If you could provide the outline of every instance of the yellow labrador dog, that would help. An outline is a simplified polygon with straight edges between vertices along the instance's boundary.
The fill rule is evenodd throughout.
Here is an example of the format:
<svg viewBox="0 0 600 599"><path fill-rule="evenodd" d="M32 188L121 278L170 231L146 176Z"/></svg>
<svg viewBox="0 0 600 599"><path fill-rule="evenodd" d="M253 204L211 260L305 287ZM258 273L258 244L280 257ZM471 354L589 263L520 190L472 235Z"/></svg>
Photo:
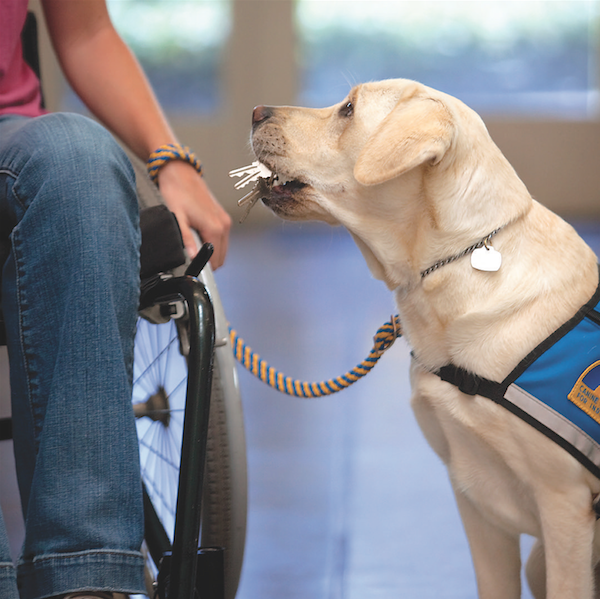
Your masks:
<svg viewBox="0 0 600 599"><path fill-rule="evenodd" d="M253 113L252 146L257 158L277 176L271 188L265 190L263 202L283 219L316 219L348 228L374 275L394 291L404 333L413 351L411 373L413 409L425 436L447 466L472 553L480 598L511 599L521 597L519 535L524 532L538 539L527 562L527 576L535 598L590 599L595 596L595 567L600 557L600 537L592 503L600 492L600 481L559 445L500 405L480 395L466 395L433 373L449 363L494 381L502 381L522 358L591 299L599 282L596 256L571 227L532 198L520 179L490 137L480 117L459 100L415 82L399 79L357 85L341 103L325 109L258 106ZM475 247L488 253L475 259Z"/></svg>

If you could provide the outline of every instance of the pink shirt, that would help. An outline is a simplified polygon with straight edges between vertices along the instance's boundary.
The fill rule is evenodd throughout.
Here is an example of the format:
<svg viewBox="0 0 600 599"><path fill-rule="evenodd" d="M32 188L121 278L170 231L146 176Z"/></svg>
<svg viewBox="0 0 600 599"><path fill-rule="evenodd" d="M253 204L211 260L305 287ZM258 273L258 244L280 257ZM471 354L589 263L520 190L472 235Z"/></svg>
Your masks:
<svg viewBox="0 0 600 599"><path fill-rule="evenodd" d="M0 114L13 114L29 116L38 116L46 112L41 106L41 100L40 83L33 71L25 62L22 55L21 33L27 13L28 0L0 0Z"/></svg>

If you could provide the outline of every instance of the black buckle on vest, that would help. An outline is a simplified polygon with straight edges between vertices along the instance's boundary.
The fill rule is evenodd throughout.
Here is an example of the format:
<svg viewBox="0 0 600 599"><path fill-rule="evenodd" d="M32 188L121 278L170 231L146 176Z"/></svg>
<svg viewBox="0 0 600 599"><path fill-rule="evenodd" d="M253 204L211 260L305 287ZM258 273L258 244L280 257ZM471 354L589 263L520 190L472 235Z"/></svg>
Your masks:
<svg viewBox="0 0 600 599"><path fill-rule="evenodd" d="M477 395L482 382L482 378L464 369L456 367L452 365L448 365L441 368L438 373L441 379L454 385L459 388L460 391L468 395Z"/></svg>

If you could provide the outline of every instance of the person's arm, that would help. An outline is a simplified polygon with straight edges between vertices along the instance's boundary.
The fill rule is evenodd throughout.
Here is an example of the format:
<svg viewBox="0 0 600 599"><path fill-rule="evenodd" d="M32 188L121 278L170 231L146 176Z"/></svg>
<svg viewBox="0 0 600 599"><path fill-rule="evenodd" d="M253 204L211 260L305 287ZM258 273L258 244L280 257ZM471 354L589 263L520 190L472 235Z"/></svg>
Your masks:
<svg viewBox="0 0 600 599"><path fill-rule="evenodd" d="M104 0L42 0L49 32L56 52L66 77L75 91L95 116L121 139L145 162L151 153L164 144L178 142L165 117L138 62L113 27ZM231 219L212 195L206 184L192 166L180 161L171 161L159 171L159 186L167 204L179 221L185 246L191 253L195 247L191 229L197 230L203 241L212 243L216 249L210 264L215 268L223 264L227 248Z"/></svg>

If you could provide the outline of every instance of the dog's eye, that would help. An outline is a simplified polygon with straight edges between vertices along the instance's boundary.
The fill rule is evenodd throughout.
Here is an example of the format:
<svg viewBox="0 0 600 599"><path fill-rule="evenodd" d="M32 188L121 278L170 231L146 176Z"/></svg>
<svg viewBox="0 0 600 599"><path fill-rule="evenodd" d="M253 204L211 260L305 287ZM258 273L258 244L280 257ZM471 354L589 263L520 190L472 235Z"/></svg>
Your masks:
<svg viewBox="0 0 600 599"><path fill-rule="evenodd" d="M351 117L354 111L354 107L353 102L349 101L341 108L339 114L343 117Z"/></svg>

